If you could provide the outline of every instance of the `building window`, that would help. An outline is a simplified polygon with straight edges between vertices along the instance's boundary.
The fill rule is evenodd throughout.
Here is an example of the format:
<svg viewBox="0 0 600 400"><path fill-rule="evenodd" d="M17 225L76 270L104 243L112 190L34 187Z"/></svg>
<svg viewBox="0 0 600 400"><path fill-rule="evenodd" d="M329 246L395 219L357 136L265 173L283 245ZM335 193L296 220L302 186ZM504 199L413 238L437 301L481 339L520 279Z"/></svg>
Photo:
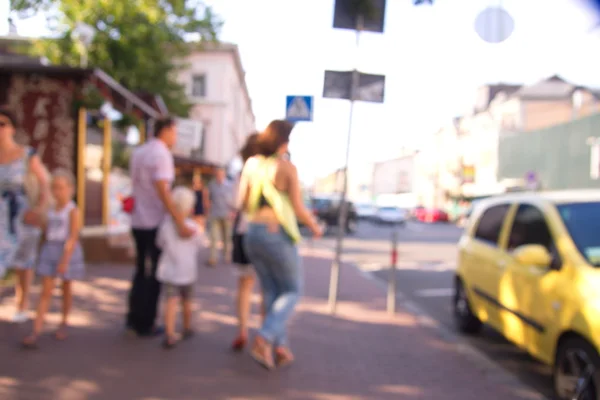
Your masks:
<svg viewBox="0 0 600 400"><path fill-rule="evenodd" d="M202 98L206 96L206 76L203 74L199 75L194 75L192 79L192 97L198 98Z"/></svg>

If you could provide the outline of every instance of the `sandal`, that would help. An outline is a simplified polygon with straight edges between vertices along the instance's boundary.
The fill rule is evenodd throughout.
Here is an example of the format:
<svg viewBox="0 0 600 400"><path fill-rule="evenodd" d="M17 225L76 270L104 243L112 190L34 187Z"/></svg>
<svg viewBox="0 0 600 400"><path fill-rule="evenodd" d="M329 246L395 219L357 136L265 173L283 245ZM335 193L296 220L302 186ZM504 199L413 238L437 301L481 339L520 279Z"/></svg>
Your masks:
<svg viewBox="0 0 600 400"><path fill-rule="evenodd" d="M186 329L183 334L183 339L186 340L191 339L195 334L195 332L191 329Z"/></svg>
<svg viewBox="0 0 600 400"><path fill-rule="evenodd" d="M287 348L283 347L280 347L275 350L275 361L276 365L278 368L282 368L288 366L294 362L295 358L291 351Z"/></svg>
<svg viewBox="0 0 600 400"><path fill-rule="evenodd" d="M24 349L37 349L38 345L37 344L38 336L35 334L31 334L23 339L21 342L21 347Z"/></svg>
<svg viewBox="0 0 600 400"><path fill-rule="evenodd" d="M250 354L254 360L258 363L264 368L268 370L272 370L275 366L274 364L271 346L267 341L259 336L257 336L253 344Z"/></svg>
<svg viewBox="0 0 600 400"><path fill-rule="evenodd" d="M247 338L243 336L240 336L234 340L231 347L233 351L237 352L241 352L245 347L247 343Z"/></svg>
<svg viewBox="0 0 600 400"><path fill-rule="evenodd" d="M172 349L177 346L177 345L179 341L177 338L169 337L165 337L165 338L162 343L163 348L168 350Z"/></svg>
<svg viewBox="0 0 600 400"><path fill-rule="evenodd" d="M68 335L66 331L66 325L62 324L59 328L55 333L55 338L60 341L63 341L67 339Z"/></svg>

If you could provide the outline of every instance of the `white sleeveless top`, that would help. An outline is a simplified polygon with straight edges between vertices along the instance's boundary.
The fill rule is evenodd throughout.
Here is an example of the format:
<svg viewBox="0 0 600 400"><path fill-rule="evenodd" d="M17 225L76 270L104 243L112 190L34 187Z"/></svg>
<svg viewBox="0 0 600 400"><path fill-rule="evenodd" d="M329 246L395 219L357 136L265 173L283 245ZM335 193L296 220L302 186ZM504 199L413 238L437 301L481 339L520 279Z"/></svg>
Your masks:
<svg viewBox="0 0 600 400"><path fill-rule="evenodd" d="M48 241L64 241L68 239L70 232L70 212L76 207L75 203L72 201L60 210L56 210L55 208L50 209L47 215L47 220L46 237Z"/></svg>

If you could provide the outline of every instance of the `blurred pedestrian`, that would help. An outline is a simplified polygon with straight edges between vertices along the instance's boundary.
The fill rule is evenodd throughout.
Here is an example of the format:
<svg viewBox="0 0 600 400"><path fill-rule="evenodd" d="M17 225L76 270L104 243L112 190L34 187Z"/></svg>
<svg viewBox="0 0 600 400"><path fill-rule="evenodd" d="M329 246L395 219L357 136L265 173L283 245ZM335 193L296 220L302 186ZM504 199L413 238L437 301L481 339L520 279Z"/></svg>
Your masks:
<svg viewBox="0 0 600 400"><path fill-rule="evenodd" d="M248 216L248 227L244 243L248 257L255 269L261 284L265 313L265 318L259 331L252 344L251 355L259 363L268 369L289 364L295 360L287 339L287 325L299 299L303 280L297 245L301 238L297 220L302 221L312 232L315 237L322 236L322 231L311 213L306 209L296 168L286 157L289 140L293 125L286 121L275 120L258 136L259 155L250 158L245 164L242 174L239 191L239 198Z"/></svg>
<svg viewBox="0 0 600 400"><path fill-rule="evenodd" d="M185 222L185 217L177 209L173 203L171 193L171 187L175 177L174 159L170 150L175 144L177 137L176 124L174 118L166 117L155 122L155 137L134 150L130 162L130 173L132 188L133 209L131 219L132 231L136 248L136 267L129 296L129 308L126 318L126 327L140 336L151 336L162 334L163 329L155 325L160 288L160 284L156 277L160 250L156 245L156 238L159 225L167 214L172 218L181 237L190 237L196 233L194 229L189 228Z"/></svg>
<svg viewBox="0 0 600 400"><path fill-rule="evenodd" d="M205 200L207 200L204 205L209 221L210 251L208 262L209 267L217 264L217 251L218 239L220 238L222 242L222 252L225 263L230 261L230 255L229 251L230 247L231 229L232 221L235 211L233 186L226 178L226 174L224 168L218 168L216 172L215 177L209 184L206 190Z"/></svg>
<svg viewBox="0 0 600 400"><path fill-rule="evenodd" d="M168 349L173 348L181 338L175 332L177 303L180 299L183 311L183 338L187 339L193 335L192 322L192 306L193 286L196 282L198 265L198 253L203 243L202 236L196 223L191 217L194 213L194 207L196 199L195 193L187 187L179 186L174 189L172 194L173 204L181 215L185 216L185 225L199 233L189 238L182 238L178 235L176 224L172 218L167 216L160 225L157 236L157 245L161 251L158 263L157 279L165 286L165 310L164 314L166 334L163 346Z"/></svg>
<svg viewBox="0 0 600 400"><path fill-rule="evenodd" d="M238 277L238 283L236 301L236 307L238 322L238 335L231 346L234 351L240 351L244 349L247 343L248 336L249 320L251 308L251 298L255 281L255 272L246 254L243 244L245 234L247 230L247 220L245 214L241 208L238 208L234 222L233 228L232 245L232 260L236 267L236 274ZM258 153L258 133L253 133L247 137L246 142L240 152L243 163ZM264 312L261 301L261 314L264 314Z"/></svg>
<svg viewBox="0 0 600 400"><path fill-rule="evenodd" d="M58 329L55 334L56 339L64 341L67 337L68 320L72 306L72 281L83 279L85 272L84 255L79 238L81 227L80 211L73 200L75 189L75 178L69 170L58 170L52 174L51 188L54 204L48 211L45 221L45 241L41 249L38 263L37 272L42 278L42 288L32 333L23 340L22 344L29 348L36 346L38 337L42 330L46 315L50 306L56 278L62 279L62 318Z"/></svg>
<svg viewBox="0 0 600 400"><path fill-rule="evenodd" d="M194 192L195 196L194 218L198 226L203 230L205 229L205 218L204 197L205 195L204 190L204 186L201 175L194 175L192 182L192 188Z"/></svg>
<svg viewBox="0 0 600 400"><path fill-rule="evenodd" d="M6 109L0 108L0 277L3 277L6 269L14 269L17 275L16 294L16 311L12 319L16 323L24 322L29 319L28 312L29 292L36 260L41 231L40 226L44 218L49 198L49 185L47 172L35 150L31 147L19 145L15 140L16 128L16 119L12 113Z"/></svg>

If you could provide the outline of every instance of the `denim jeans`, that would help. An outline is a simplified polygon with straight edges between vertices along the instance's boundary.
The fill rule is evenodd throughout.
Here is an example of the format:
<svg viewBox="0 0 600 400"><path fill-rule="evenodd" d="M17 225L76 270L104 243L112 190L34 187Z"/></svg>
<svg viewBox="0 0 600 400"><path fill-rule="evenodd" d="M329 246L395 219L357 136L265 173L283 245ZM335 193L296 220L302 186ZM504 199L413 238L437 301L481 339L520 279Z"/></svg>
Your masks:
<svg viewBox="0 0 600 400"><path fill-rule="evenodd" d="M287 324L294 311L296 305L299 299L303 281L301 263L297 247L281 227L276 232L271 232L265 224L250 223L244 239L244 244L247 255L255 269L262 289L266 314L262 327L259 331L259 335L276 346L288 346L287 335Z"/></svg>

